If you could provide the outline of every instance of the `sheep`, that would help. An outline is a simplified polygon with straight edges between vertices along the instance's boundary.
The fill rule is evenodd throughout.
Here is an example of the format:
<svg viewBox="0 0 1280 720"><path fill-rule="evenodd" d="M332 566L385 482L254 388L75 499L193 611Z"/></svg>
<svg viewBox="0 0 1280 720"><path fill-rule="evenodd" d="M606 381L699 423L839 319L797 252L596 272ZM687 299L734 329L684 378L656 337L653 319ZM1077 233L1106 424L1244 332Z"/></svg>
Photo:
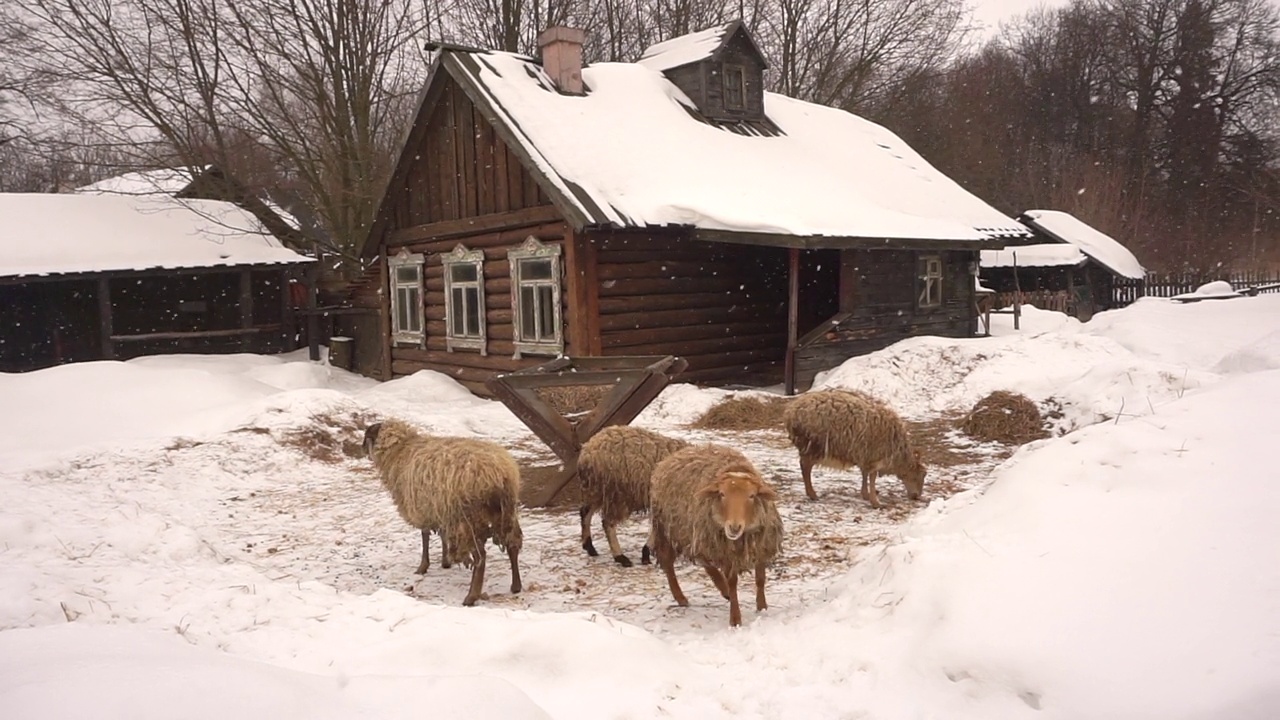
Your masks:
<svg viewBox="0 0 1280 720"><path fill-rule="evenodd" d="M473 570L470 586L462 605L473 606L479 597L483 585L486 557L486 542L491 538L495 545L506 550L511 564L511 592L516 595L522 588L517 558L524 542L519 520L519 468L508 452L492 442L454 437L434 437L419 432L406 423L394 419L368 426L362 443L404 521L422 531L422 559L418 572L424 574L428 566L428 532L437 531L442 539L443 566L456 561Z"/></svg>
<svg viewBox="0 0 1280 720"><path fill-rule="evenodd" d="M614 560L624 567L632 567L632 562L622 551L616 535L617 525L634 513L648 510L650 498L650 477L655 466L668 455L688 446L687 442L636 427L621 425L604 428L581 447L577 466L584 499L580 512L582 547L590 557L599 556L593 543L590 527L592 518L598 510L601 514L601 522ZM642 547L641 564L650 564L650 545Z"/></svg>
<svg viewBox="0 0 1280 720"><path fill-rule="evenodd" d="M776 506L777 494L742 453L723 445L693 445L670 455L656 466L652 478L650 509L651 526L650 540L658 565L664 570L675 602L682 607L689 606L674 573L674 560L680 556L702 566L719 591L730 602L730 627L742 624L736 584L741 573L749 569L755 573L757 611L766 610L765 569L779 554L783 537L783 524Z"/></svg>
<svg viewBox="0 0 1280 720"><path fill-rule="evenodd" d="M926 470L911 446L907 430L902 420L891 408L865 393L846 390L819 390L806 393L793 400L784 413L784 422L792 444L797 448L806 494L810 500L818 500L811 479L812 467L819 465L839 469L860 468L862 476L861 497L877 509L881 507L875 484L878 473L896 474L903 482L909 499L916 500L922 496Z"/></svg>

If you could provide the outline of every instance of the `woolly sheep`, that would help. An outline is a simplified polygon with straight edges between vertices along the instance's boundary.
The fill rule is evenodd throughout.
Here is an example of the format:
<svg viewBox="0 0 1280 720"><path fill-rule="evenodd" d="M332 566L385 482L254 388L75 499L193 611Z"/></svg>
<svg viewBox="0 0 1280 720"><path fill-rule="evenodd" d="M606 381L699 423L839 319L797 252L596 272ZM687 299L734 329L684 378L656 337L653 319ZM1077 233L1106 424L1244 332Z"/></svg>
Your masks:
<svg viewBox="0 0 1280 720"><path fill-rule="evenodd" d="M919 499L922 495L926 469L913 451L905 424L893 410L878 400L861 392L842 390L820 390L806 393L793 400L784 413L784 422L792 444L797 448L806 494L812 500L818 499L810 477L815 464L837 469L860 468L862 476L861 497L877 508L881 507L875 485L878 473L896 474L903 482L909 499Z"/></svg>
<svg viewBox="0 0 1280 720"><path fill-rule="evenodd" d="M682 607L688 605L674 572L674 560L680 556L702 566L730 606L730 626L740 626L741 614L737 591L738 577L747 570L754 571L757 610L766 610L765 569L779 555L784 529L775 504L777 494L742 453L721 445L690 446L671 455L658 464L652 476L650 541L659 566L664 570L675 602Z"/></svg>
<svg viewBox="0 0 1280 720"><path fill-rule="evenodd" d="M490 441L424 435L402 421L390 420L368 426L364 438L364 449L378 471L384 487L389 491L403 520L422 531L423 551L419 574L428 569L428 531L436 531L441 535L444 567L456 561L472 569L471 584L462 605L473 606L481 594L486 560L486 542L491 539L508 553L511 567L511 593L519 593L522 588L517 559L524 539L519 521L519 468L506 450Z"/></svg>
<svg viewBox="0 0 1280 720"><path fill-rule="evenodd" d="M582 547L592 557L598 556L592 539L590 524L595 513L600 511L602 527L614 560L624 567L630 567L632 562L622 551L616 535L617 525L634 513L649 510L650 480L654 467L668 455L688 446L687 442L633 426L620 425L604 428L582 446L577 465L583 492L583 505L580 511ZM646 544L642 549L641 564L650 564L650 547Z"/></svg>

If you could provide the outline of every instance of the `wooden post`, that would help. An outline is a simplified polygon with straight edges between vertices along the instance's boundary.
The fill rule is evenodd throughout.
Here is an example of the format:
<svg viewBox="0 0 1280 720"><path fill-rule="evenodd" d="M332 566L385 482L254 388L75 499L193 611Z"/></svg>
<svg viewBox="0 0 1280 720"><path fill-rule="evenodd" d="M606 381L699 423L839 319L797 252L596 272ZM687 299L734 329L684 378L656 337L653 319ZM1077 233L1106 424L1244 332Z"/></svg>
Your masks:
<svg viewBox="0 0 1280 720"><path fill-rule="evenodd" d="M381 242L379 262L380 266L379 278L380 284L380 302L379 324L380 350L380 374L382 380L387 381L392 379L391 307L390 302L390 278L386 243ZM423 305L424 347L426 342L425 319L425 301ZM425 287L423 291L425 300Z"/></svg>
<svg viewBox="0 0 1280 720"><path fill-rule="evenodd" d="M114 346L111 337L113 333L113 326L112 305L110 293L109 278L105 276L99 278L97 288L102 355L104 360L115 359Z"/></svg>
<svg viewBox="0 0 1280 720"><path fill-rule="evenodd" d="M1014 304L1013 313L1015 330L1020 329L1021 299L1021 293L1018 275L1017 258L1016 250L1012 253L1013 263L1013 275L1015 291L1014 294Z"/></svg>
<svg viewBox="0 0 1280 720"><path fill-rule="evenodd" d="M293 312L290 283L293 273L287 269L280 273L281 291L280 299L281 305L281 350L287 352L295 349L294 340L296 336L295 316Z"/></svg>
<svg viewBox="0 0 1280 720"><path fill-rule="evenodd" d="M246 331L254 326L253 308L253 296L252 273L251 269L246 268L241 270L239 274L240 294L240 327ZM241 349L246 352L252 352L253 336L246 332L241 338Z"/></svg>
<svg viewBox="0 0 1280 720"><path fill-rule="evenodd" d="M308 305L307 324L309 351L309 360L314 361L320 360L319 343L319 320L317 310L319 267L324 261L324 253L320 252L316 262L308 269L307 276Z"/></svg>
<svg viewBox="0 0 1280 720"><path fill-rule="evenodd" d="M796 248L789 248L788 327L787 343L784 367L785 395L790 396L795 395L796 379L795 357L798 337L798 306L799 292L800 250Z"/></svg>

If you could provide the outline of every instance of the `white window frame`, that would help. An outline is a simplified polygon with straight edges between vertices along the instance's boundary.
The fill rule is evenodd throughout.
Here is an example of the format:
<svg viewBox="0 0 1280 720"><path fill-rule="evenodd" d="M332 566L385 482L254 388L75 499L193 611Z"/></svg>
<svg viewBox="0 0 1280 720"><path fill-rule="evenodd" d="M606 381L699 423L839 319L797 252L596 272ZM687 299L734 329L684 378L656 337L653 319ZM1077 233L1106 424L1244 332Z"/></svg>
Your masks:
<svg viewBox="0 0 1280 720"><path fill-rule="evenodd" d="M509 251L508 256L511 275L513 322L514 357L519 358L524 354L547 355L561 355L564 350L561 259L562 253L560 244L547 245L530 235L520 246ZM550 338L526 339L523 326L523 290L526 286L551 288L553 311L552 334ZM551 278L534 280L523 277L523 264L531 260L549 260L551 265ZM535 290L535 299L542 295ZM539 316L535 308L535 317Z"/></svg>
<svg viewBox="0 0 1280 720"><path fill-rule="evenodd" d="M943 264L941 255L924 255L920 257L919 278L919 293L917 297L917 308L936 308L942 306L943 292Z"/></svg>
<svg viewBox="0 0 1280 720"><path fill-rule="evenodd" d="M424 256L420 254L411 254L404 247L399 252L388 259L388 284L390 296L391 320L390 327L393 344L423 345L425 338L425 321L423 307L423 270ZM416 320L416 330L412 327L401 327L400 322L400 314L401 304L405 302L402 292L410 298L411 304L409 308L410 320ZM401 282L398 271L406 268L414 270L415 280Z"/></svg>
<svg viewBox="0 0 1280 720"><path fill-rule="evenodd" d="M483 250L469 250L459 243L452 251L441 256L444 282L446 336L446 348L451 352L460 349L478 350L482 356L487 354L487 343L486 312L483 263L484 255ZM477 334L456 335L454 324L454 289L459 286L463 288L465 302L465 288L476 288L476 293L478 329ZM454 282L452 269L460 265L474 265L476 276L476 281ZM465 305L457 311L465 313Z"/></svg>

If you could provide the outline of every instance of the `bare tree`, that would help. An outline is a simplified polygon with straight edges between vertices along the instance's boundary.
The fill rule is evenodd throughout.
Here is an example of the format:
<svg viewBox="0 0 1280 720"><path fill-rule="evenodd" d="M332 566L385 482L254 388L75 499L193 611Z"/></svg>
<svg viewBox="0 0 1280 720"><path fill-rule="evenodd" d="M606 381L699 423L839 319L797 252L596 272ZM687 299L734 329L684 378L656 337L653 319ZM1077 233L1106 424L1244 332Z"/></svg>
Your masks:
<svg viewBox="0 0 1280 720"><path fill-rule="evenodd" d="M114 140L127 141L138 150L134 163L176 162L193 168L215 163L250 186L292 184L305 203L315 209L331 249L348 255L372 221L373 206L388 174L392 145L408 115L406 104L420 85L425 64L418 46L430 14L411 0L14 0L40 30L30 34L25 48L42 70L57 74L62 83L56 97L45 98L67 118L96 125Z"/></svg>

